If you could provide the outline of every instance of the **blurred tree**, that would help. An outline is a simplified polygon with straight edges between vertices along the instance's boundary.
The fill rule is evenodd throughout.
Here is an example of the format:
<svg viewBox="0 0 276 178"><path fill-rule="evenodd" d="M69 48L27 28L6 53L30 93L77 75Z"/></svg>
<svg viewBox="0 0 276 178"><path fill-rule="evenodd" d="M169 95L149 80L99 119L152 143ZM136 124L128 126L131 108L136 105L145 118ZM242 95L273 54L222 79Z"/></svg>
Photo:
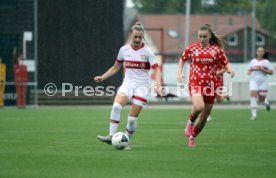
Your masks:
<svg viewBox="0 0 276 178"><path fill-rule="evenodd" d="M165 0L140 0L140 2L142 5L141 9L140 7L139 9L141 13L160 14L165 13L166 13L167 9L167 5L169 4L169 1ZM133 0L133 1L136 5L138 2L138 0Z"/></svg>
<svg viewBox="0 0 276 178"><path fill-rule="evenodd" d="M256 14L262 25L265 29L269 31L271 36L272 36L274 41L276 40L276 24L274 18L275 16L276 18L276 1L267 0L263 0L264 2L259 6L257 6L257 14ZM270 42L272 42L271 40Z"/></svg>

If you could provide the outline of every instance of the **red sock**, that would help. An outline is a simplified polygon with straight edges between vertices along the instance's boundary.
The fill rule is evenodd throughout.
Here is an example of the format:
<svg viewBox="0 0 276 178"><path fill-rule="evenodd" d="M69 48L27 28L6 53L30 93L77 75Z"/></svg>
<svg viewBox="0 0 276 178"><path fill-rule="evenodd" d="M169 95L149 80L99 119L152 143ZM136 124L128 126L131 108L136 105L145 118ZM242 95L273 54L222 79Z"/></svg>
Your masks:
<svg viewBox="0 0 276 178"><path fill-rule="evenodd" d="M197 117L192 116L191 112L190 114L189 116L189 120L193 123L196 119Z"/></svg>
<svg viewBox="0 0 276 178"><path fill-rule="evenodd" d="M202 130L202 128L199 128L195 126L194 128L193 126L192 134L195 138Z"/></svg>
<svg viewBox="0 0 276 178"><path fill-rule="evenodd" d="M207 117L203 117L201 115L197 123L193 128L192 133L192 134L195 138L202 130L205 126L206 125Z"/></svg>

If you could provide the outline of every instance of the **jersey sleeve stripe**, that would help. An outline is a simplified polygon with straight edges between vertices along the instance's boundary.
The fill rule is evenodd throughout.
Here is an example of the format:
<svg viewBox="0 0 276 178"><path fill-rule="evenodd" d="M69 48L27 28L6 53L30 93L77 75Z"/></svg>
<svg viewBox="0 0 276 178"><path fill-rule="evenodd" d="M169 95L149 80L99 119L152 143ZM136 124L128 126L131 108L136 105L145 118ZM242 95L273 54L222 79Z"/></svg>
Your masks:
<svg viewBox="0 0 276 178"><path fill-rule="evenodd" d="M154 69L159 66L158 63L156 63L152 65L151 68Z"/></svg>
<svg viewBox="0 0 276 178"><path fill-rule="evenodd" d="M268 90L258 90L258 92L268 92Z"/></svg>
<svg viewBox="0 0 276 178"><path fill-rule="evenodd" d="M115 60L119 63L123 63L125 61L118 59Z"/></svg>

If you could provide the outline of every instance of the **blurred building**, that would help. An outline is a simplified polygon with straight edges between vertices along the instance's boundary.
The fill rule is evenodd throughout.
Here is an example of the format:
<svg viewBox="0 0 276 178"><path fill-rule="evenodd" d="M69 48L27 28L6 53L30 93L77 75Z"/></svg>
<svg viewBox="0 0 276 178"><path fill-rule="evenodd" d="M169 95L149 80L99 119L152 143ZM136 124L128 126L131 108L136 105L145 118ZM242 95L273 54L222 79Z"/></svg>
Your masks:
<svg viewBox="0 0 276 178"><path fill-rule="evenodd" d="M251 58L251 16L227 15L191 15L190 20L190 25L189 44L197 42L198 30L201 25L206 24L211 25L215 33L219 36L223 38L226 42L225 50L227 55L232 62L248 62ZM165 62L177 62L184 49L185 18L185 15L177 15L139 15L137 18L142 21L146 28L162 28L164 32L164 44L161 43L160 35L158 31L147 31L150 37L154 44L154 48L155 46L160 52L163 45L163 49ZM263 46L269 50L268 42L269 38L269 34L266 30L261 27L260 23L256 19L256 46ZM271 55L272 59L276 59L276 54L271 49Z"/></svg>

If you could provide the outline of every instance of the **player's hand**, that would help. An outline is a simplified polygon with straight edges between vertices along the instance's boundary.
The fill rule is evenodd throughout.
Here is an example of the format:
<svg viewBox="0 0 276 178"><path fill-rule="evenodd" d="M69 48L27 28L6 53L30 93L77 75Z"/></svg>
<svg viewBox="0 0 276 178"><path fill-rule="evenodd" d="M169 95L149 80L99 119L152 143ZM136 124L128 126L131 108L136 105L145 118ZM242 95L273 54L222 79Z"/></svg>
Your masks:
<svg viewBox="0 0 276 178"><path fill-rule="evenodd" d="M260 70L264 73L266 73L267 67L263 66L260 66Z"/></svg>
<svg viewBox="0 0 276 178"><path fill-rule="evenodd" d="M183 80L185 77L183 73L180 74L179 73L177 77L178 83L182 84L180 83L183 83Z"/></svg>
<svg viewBox="0 0 276 178"><path fill-rule="evenodd" d="M102 76L96 76L95 78L94 76L94 81L98 83L103 81L103 80Z"/></svg>
<svg viewBox="0 0 276 178"><path fill-rule="evenodd" d="M164 95L163 89L162 85L158 84L160 85L155 85L154 88L154 92L156 93L161 97L165 96Z"/></svg>
<svg viewBox="0 0 276 178"><path fill-rule="evenodd" d="M228 72L230 75L232 79L235 75L235 72L232 70L228 71Z"/></svg>

